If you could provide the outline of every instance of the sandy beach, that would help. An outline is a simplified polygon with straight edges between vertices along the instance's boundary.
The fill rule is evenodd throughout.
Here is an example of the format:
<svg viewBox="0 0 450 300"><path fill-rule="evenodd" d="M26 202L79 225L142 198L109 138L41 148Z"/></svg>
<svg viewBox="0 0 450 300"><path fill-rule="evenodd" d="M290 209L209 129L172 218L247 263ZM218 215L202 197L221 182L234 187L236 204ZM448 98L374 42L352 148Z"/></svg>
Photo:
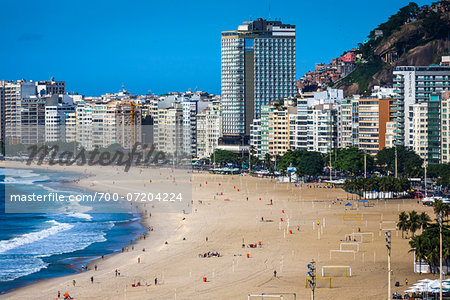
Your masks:
<svg viewBox="0 0 450 300"><path fill-rule="evenodd" d="M247 299L249 294L274 293L296 293L298 299L310 299L310 288L305 288L306 266L312 259L316 260L319 274L322 266L351 266L352 277L331 278L331 289L325 288L329 281L319 280L315 299L387 299L387 253L383 229L394 228L400 211L426 211L434 219L432 208L425 207L413 200L370 201L370 206L363 207L357 200L351 202L353 206L346 206L348 194L341 189L325 188L304 184L300 186L290 183L278 183L273 179L265 179L246 176L214 175L203 173L193 173L192 178L193 207L190 213L161 213L143 214L143 221L147 227L153 227L145 239L140 239L133 244L134 250L109 256L92 263L89 271L68 276L41 281L1 296L0 299L57 299L58 290L63 294L67 292L75 299ZM147 178L149 169L131 168L127 175L111 172L111 167L59 167L51 166L52 170L70 171L93 175L74 183L81 187L114 191L122 194L145 189L142 180L129 178ZM408 239L402 239L401 231L392 231L392 292L406 290L405 279L411 284L422 278L437 278L436 274L413 274L413 253L409 252ZM364 236L364 242L358 243L359 252L329 252L340 248L340 243L345 241L345 235L354 232L373 233L373 242L370 233ZM200 258L199 253L218 252L221 257ZM343 214L355 214L359 220L343 220ZM330 275L341 275L343 270L333 270ZM346 244L344 249L356 249L356 245ZM258 244L262 245L250 249L247 244ZM16 163L14 167L31 167ZM393 286L396 281L400 281L400 287ZM120 270L120 276L115 275L115 269ZM141 206L141 211L152 209ZM131 241L124 241L124 246L128 246ZM95 263L98 267L96 272L93 267ZM139 282L141 286L131 287ZM158 281L155 287L155 277Z"/></svg>

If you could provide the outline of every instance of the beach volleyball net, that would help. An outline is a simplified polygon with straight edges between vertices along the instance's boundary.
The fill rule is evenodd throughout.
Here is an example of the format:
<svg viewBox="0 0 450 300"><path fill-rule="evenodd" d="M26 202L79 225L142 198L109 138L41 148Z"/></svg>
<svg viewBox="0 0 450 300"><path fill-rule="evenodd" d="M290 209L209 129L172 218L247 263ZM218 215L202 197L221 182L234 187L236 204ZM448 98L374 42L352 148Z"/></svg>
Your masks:
<svg viewBox="0 0 450 300"><path fill-rule="evenodd" d="M329 277L351 277L352 275L351 270L351 266L323 266L322 269L322 277L328 276Z"/></svg>
<svg viewBox="0 0 450 300"><path fill-rule="evenodd" d="M362 219L360 214L342 214L342 223L345 224L346 222L350 222L355 221L359 222L360 225L361 223L361 219Z"/></svg>
<svg viewBox="0 0 450 300"><path fill-rule="evenodd" d="M316 288L331 288L332 286L332 277L315 277L316 284ZM313 279L310 277L306 277L305 282L305 288L308 288L308 280Z"/></svg>

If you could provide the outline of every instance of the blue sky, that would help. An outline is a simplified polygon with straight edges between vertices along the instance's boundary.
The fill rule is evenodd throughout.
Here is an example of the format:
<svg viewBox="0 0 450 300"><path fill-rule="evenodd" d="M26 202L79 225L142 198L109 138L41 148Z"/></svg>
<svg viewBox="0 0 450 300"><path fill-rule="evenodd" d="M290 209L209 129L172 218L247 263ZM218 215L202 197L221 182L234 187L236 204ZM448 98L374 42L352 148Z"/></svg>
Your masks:
<svg viewBox="0 0 450 300"><path fill-rule="evenodd" d="M2 0L2 14L0 26L3 30L0 46L0 80L32 79L37 80L49 79L53 76L58 80L66 80L67 90L87 95L100 95L106 92L116 92L124 85L130 91L136 93L179 91L196 88L213 93L220 93L220 31L233 30L244 21L261 17L269 18L269 0L187 1L132 1L111 0L107 1L84 0L56 1ZM400 8L408 4L407 0L349 1L321 0L316 1L296 0L271 1L271 19L279 18L285 23L297 25L297 79L306 71L313 69L315 63L328 61L361 42L375 26L385 21ZM416 1L418 5L430 4L432 1Z"/></svg>

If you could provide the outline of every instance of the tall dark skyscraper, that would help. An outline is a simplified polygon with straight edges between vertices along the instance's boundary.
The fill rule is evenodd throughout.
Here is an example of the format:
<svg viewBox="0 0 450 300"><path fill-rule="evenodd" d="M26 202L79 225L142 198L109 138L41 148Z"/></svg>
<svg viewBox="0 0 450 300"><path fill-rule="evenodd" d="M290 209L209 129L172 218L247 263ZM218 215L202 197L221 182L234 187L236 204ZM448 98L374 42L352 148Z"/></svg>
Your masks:
<svg viewBox="0 0 450 300"><path fill-rule="evenodd" d="M222 95L223 135L250 135L250 125L254 118L259 118L261 114L261 106L291 96L295 96L295 60L296 54L295 25L284 24L280 21L268 21L264 19L258 19L254 21L248 21L238 26L238 30L222 32L221 47L221 73Z"/></svg>

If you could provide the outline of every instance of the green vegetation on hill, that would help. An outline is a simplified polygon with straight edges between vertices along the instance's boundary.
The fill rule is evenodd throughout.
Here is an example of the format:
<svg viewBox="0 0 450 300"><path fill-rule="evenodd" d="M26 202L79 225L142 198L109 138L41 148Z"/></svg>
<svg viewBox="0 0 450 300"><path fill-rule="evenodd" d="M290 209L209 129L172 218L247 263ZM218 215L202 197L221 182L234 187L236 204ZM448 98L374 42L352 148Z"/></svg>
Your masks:
<svg viewBox="0 0 450 300"><path fill-rule="evenodd" d="M360 44L356 52L361 55L361 60L356 64L356 68L352 73L342 80L336 83L334 87L344 88L345 92L353 85L352 92L357 92L362 95L368 94L372 86L376 84L392 83L392 69L397 65L406 63L409 61L418 61L425 65L437 62L439 56L446 53L444 43L436 43L436 41L446 41L448 37L448 32L450 27L449 18L449 13L450 3L447 1L439 1L434 3L431 8L427 6L420 7L415 3L411 2L406 6L402 8L385 22L381 24L368 35L369 41ZM394 57L393 61L384 62L382 56L386 53L393 53ZM413 51L421 46L431 47L432 51ZM382 36L377 37L376 33L378 30L382 31ZM356 91L354 85L357 84L357 91Z"/></svg>

